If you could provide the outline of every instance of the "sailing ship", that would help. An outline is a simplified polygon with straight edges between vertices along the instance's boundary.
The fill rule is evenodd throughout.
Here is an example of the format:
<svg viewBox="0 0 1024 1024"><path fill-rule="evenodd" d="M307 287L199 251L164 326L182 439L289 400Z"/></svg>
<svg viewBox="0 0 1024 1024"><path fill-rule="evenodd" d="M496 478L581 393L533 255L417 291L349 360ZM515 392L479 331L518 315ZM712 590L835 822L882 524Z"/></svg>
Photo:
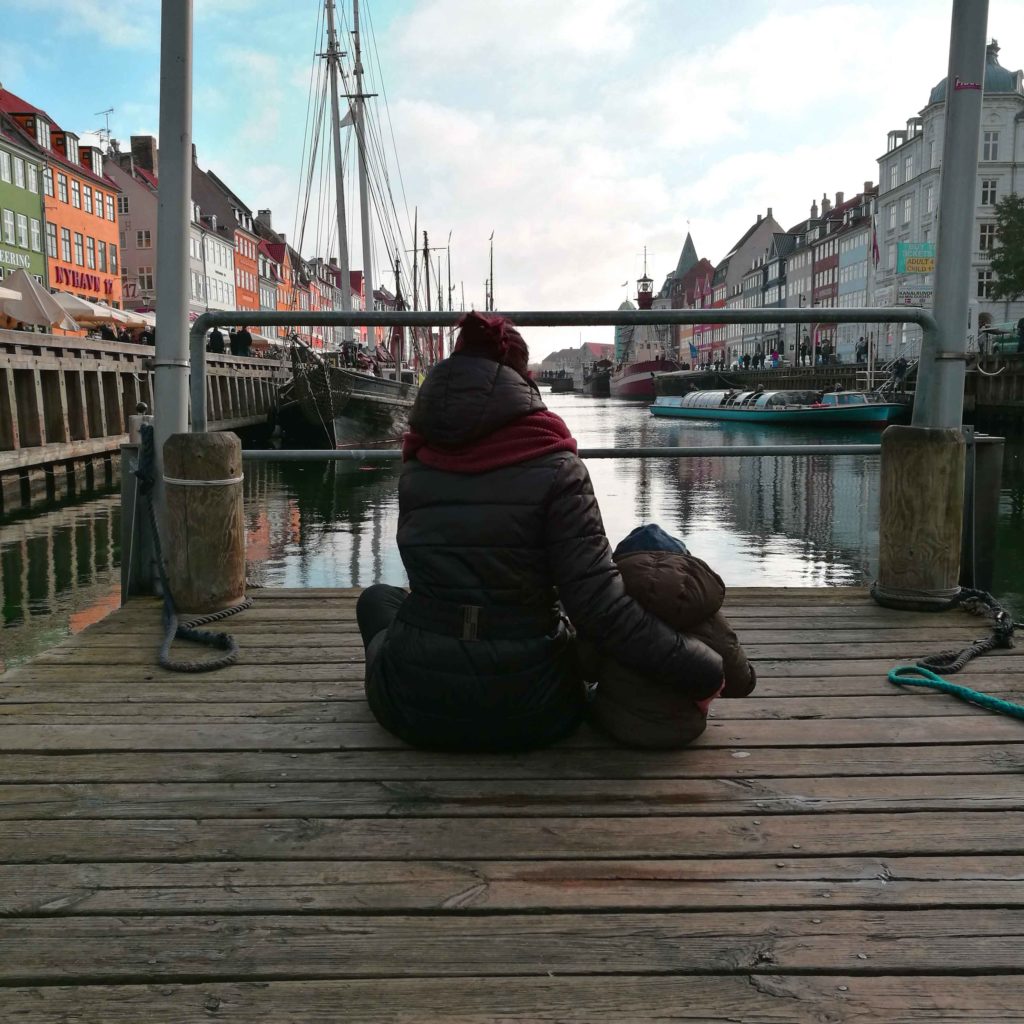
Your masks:
<svg viewBox="0 0 1024 1024"><path fill-rule="evenodd" d="M293 378L281 391L281 415L286 431L296 432L299 423L335 448L393 445L407 428L409 414L417 393L416 371L404 365L406 347L403 329L394 329L389 337L389 351L375 341L375 329L366 328L367 352L361 351L353 339L352 328L345 328L343 352L322 354L293 336L291 351ZM335 195L342 307L347 313L352 310L343 173L339 100L340 49L335 26L335 0L325 0L326 48L322 55L329 71L324 87L330 91ZM343 121L354 128L357 150L362 238L363 286L367 308L373 308L375 298L370 233L370 200L367 173L365 99L359 29L359 0L353 0L354 92L346 94L351 106ZM396 257L396 309L404 308L398 278L400 262ZM310 155L310 167L316 159L315 149ZM413 347L419 355L419 347L414 337Z"/></svg>
<svg viewBox="0 0 1024 1024"><path fill-rule="evenodd" d="M632 325L615 328L615 367L610 376L609 389L612 397L634 399L653 399L655 394L654 382L655 374L680 370L680 364L669 355L671 348L671 328L661 325ZM647 275L645 250L644 273L637 283L637 305L640 310L650 310L653 300L653 280ZM618 309L635 309L631 302L625 301Z"/></svg>

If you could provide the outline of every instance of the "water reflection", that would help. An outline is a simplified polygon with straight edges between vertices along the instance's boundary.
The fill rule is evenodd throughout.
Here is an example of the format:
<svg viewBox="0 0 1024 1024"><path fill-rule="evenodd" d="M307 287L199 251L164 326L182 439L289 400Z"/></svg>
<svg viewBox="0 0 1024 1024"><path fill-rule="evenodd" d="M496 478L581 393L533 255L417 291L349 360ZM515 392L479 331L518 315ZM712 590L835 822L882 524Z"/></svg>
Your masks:
<svg viewBox="0 0 1024 1024"><path fill-rule="evenodd" d="M862 583L874 576L878 543L878 457L726 458L711 456L691 459L593 460L588 464L609 536L614 540L647 520L681 536L732 585L837 585ZM246 463L244 488L249 580L268 587L340 587L407 582L396 546L398 465ZM15 663L54 644L117 607L119 583L119 498L111 495L0 526L0 662ZM563 415L583 447L761 445L782 442L862 442L878 439L874 431L764 430L748 425L655 420L644 405L572 395L545 397L551 407ZM1024 614L1024 441L1007 446L998 538L996 593Z"/></svg>

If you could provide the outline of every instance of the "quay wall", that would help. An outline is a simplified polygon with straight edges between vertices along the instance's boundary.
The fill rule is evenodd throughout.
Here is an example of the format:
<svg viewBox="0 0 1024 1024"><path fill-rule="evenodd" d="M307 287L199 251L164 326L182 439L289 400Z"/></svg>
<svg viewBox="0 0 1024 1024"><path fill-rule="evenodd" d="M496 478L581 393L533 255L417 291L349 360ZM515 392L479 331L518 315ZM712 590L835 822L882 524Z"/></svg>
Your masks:
<svg viewBox="0 0 1024 1024"><path fill-rule="evenodd" d="M25 511L40 503L57 501L115 485L119 446L127 441L128 420L141 402L153 410L153 347L98 339L0 330L0 516ZM207 397L211 430L234 430L266 424L276 409L278 388L290 378L290 370L278 360L207 354Z"/></svg>

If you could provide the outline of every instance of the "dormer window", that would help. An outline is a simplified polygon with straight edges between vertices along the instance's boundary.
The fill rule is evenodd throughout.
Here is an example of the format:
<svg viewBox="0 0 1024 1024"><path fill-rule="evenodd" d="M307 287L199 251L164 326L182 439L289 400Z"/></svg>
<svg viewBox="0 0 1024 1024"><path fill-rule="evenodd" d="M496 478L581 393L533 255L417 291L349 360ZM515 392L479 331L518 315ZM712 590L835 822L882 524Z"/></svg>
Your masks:
<svg viewBox="0 0 1024 1024"><path fill-rule="evenodd" d="M51 149L51 138L50 125L42 117L36 117L35 122L35 134L36 140L39 146L46 150Z"/></svg>
<svg viewBox="0 0 1024 1024"><path fill-rule="evenodd" d="M98 177L102 177L103 173L103 165L102 156L98 149L93 148L90 152L91 162L91 168L94 174Z"/></svg>
<svg viewBox="0 0 1024 1024"><path fill-rule="evenodd" d="M70 135L65 135L65 153L67 158L71 163L80 163L79 144L77 139Z"/></svg>

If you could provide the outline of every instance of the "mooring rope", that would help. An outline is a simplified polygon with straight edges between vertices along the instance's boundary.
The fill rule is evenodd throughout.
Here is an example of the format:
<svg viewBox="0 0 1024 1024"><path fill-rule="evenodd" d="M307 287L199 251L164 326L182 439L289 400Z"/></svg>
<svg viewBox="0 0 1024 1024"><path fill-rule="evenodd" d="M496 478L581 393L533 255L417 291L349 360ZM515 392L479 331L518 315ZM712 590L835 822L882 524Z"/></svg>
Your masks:
<svg viewBox="0 0 1024 1024"><path fill-rule="evenodd" d="M1014 647L1014 632L1017 627L1024 628L1024 623L1015 622L1009 612L988 592L971 588L962 588L954 604L974 614L988 616L992 623L991 635L976 640L959 650L947 650L919 659L914 665L899 665L888 672L888 681L894 684L931 688L996 712L1024 719L1024 706L947 680L937 673L954 674L960 671L975 657L998 648L1006 649Z"/></svg>
<svg viewBox="0 0 1024 1024"><path fill-rule="evenodd" d="M252 598L245 597L240 603L220 611L180 622L174 602L164 560L152 494L155 481L155 461L154 432L151 424L143 424L141 428L141 442L138 466L132 471L138 481L138 492L146 503L149 522L153 540L156 565L163 594L163 622L165 631L158 657L160 666L171 671L186 673L197 673L213 671L236 663L239 655L238 645L232 636L223 632L215 633L197 628L229 617L252 606ZM171 659L170 648L176 638L197 643L225 651L222 656L203 661L179 661Z"/></svg>

